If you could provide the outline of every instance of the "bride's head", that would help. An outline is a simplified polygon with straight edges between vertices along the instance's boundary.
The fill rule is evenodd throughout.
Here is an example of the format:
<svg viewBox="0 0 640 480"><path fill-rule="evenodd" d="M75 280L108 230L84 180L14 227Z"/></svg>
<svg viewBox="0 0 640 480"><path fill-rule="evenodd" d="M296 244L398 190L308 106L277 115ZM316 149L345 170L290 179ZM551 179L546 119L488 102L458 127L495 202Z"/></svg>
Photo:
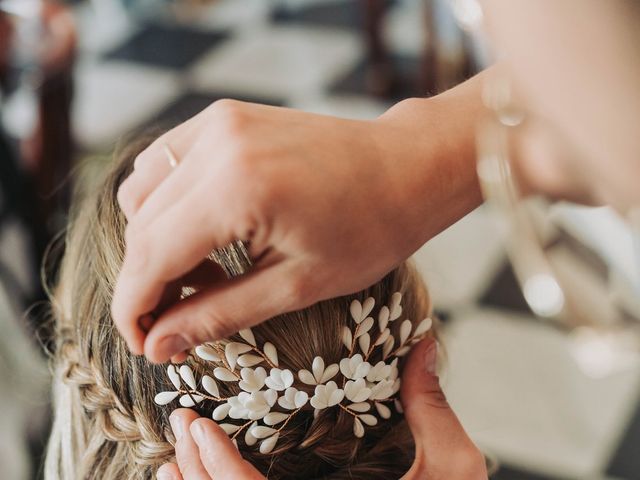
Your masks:
<svg viewBox="0 0 640 480"><path fill-rule="evenodd" d="M53 299L57 336L54 364L54 423L47 455L46 479L152 479L160 465L174 459L173 438L168 415L181 404L192 406L203 416L214 417L232 435L245 459L271 478L356 478L379 479L398 478L411 466L414 454L413 441L396 399L403 354L414 337L433 334L427 331L430 303L422 281L410 265L402 264L373 286L354 295L324 301L298 312L282 315L222 342L195 349L183 365L154 365L130 353L110 318L110 303L116 278L123 259L125 219L116 200L117 188L132 170L134 158L144 145L124 150L103 182L76 204L66 241L66 250ZM235 255L219 255L221 263L233 263Z"/></svg>

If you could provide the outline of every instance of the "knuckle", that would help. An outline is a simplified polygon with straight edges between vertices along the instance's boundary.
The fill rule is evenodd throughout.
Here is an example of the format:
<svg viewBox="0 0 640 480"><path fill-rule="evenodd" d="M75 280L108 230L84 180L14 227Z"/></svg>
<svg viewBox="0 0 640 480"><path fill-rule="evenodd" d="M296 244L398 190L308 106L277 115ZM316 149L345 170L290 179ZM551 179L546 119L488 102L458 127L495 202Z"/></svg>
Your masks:
<svg viewBox="0 0 640 480"><path fill-rule="evenodd" d="M220 126L224 129L225 133L233 137L241 136L244 131L248 123L248 117L243 102L230 99L223 99L217 101L212 104L212 111L216 118L221 122Z"/></svg>
<svg viewBox="0 0 640 480"><path fill-rule="evenodd" d="M310 278L306 275L298 273L292 275L286 283L284 304L290 309L296 309L308 303L313 291Z"/></svg>
<svg viewBox="0 0 640 480"><path fill-rule="evenodd" d="M124 211L128 213L134 207L136 202L136 198L135 191L133 187L133 181L131 178L127 178L119 187L117 193L117 200L119 204Z"/></svg>
<svg viewBox="0 0 640 480"><path fill-rule="evenodd" d="M138 154L134 160L134 171L136 171L142 169L148 162L149 155L147 154L147 150L146 150L139 154Z"/></svg>
<svg viewBox="0 0 640 480"><path fill-rule="evenodd" d="M486 462L484 456L473 444L469 444L462 447L455 452L455 457L449 464L455 467L455 474L456 478L473 480L481 478L486 478Z"/></svg>
<svg viewBox="0 0 640 480"><path fill-rule="evenodd" d="M134 223L130 223L125 230L126 252L126 260L129 268L138 271L144 270L149 266L150 250L150 243L145 231Z"/></svg>
<svg viewBox="0 0 640 480"><path fill-rule="evenodd" d="M199 338L190 339L196 342L195 344L210 341L214 341L219 340L239 331L241 328L238 324L236 319L232 317L223 315L220 311L210 306L202 312L197 321L200 327L192 334Z"/></svg>
<svg viewBox="0 0 640 480"><path fill-rule="evenodd" d="M420 390L412 393L412 398L407 402L406 409L411 411L415 411L418 413L431 409L446 410L451 408L445 395L435 379L432 385L431 382L425 382L420 385Z"/></svg>

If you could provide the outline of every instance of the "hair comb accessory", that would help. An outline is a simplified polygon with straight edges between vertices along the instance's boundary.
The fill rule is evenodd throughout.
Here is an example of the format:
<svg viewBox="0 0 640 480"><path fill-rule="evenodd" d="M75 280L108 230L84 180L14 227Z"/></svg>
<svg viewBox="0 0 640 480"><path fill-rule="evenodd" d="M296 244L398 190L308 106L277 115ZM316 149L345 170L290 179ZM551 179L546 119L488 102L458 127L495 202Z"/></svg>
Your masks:
<svg viewBox="0 0 640 480"><path fill-rule="evenodd" d="M397 397L400 387L398 364L399 358L407 354L413 345L421 340L432 327L432 318L423 319L415 328L409 319L398 322L402 314L401 293L397 292L392 295L390 305L383 305L377 313L377 320L371 315L376 302L371 297L362 302L355 300L350 305L351 327L345 326L342 333L342 340L345 356L337 363L327 364L322 357L316 356L309 368L294 372L280 366L276 347L269 342L259 345L251 329L239 331L241 341L225 341L197 346L194 353L206 364L211 364L210 375L204 375L198 382L191 367L187 365L169 365L167 369L169 379L175 390L159 392L154 401L161 406L177 400L182 407L192 407L206 400L217 403L212 416L237 445L237 440L241 434L247 446L259 445L261 454L270 454L274 449L281 433L290 421L302 410L313 410L315 416L325 409L340 409L353 417L353 434L359 438L364 437L366 428L392 416L391 405L401 414L402 410ZM217 382L236 382L240 390L238 395L222 398ZM373 364L369 361L375 353L380 360Z"/></svg>

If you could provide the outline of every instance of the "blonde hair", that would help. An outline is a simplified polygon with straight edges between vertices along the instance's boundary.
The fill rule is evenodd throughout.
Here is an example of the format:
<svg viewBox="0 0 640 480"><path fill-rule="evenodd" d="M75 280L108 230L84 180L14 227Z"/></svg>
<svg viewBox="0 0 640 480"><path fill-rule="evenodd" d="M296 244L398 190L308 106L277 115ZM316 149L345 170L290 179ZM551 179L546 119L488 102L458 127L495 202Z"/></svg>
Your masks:
<svg viewBox="0 0 640 480"><path fill-rule="evenodd" d="M174 439L168 419L171 409L154 404L154 396L169 386L165 366L154 365L130 353L110 318L110 305L117 274L123 259L125 219L117 204L116 195L119 186L132 170L134 158L145 145L140 143L124 150L100 187L77 205L66 239L66 250L52 301L56 324L56 347L53 361L54 373L53 399L54 419L45 465L45 479L152 479L161 464L174 460ZM314 420L312 412L301 412L282 434L273 455L264 455L239 443L243 456L270 478L385 479L399 477L408 470L414 455L413 441L405 421L397 414L373 427L368 427L362 439L353 436L353 419L340 409L325 410ZM378 305L390 303L392 293L403 292L403 314L416 323L430 314L430 304L426 290L413 268L404 262L379 282L357 294L324 301L300 311L279 316L252 329L259 342L271 341L278 349L281 365L294 371L309 367L317 354L332 364L342 357L341 330L348 321L349 304L354 299L373 297ZM201 378L204 366L194 355L186 361ZM198 412L209 417L215 405L202 402ZM236 384L220 384L221 393L236 394Z"/></svg>

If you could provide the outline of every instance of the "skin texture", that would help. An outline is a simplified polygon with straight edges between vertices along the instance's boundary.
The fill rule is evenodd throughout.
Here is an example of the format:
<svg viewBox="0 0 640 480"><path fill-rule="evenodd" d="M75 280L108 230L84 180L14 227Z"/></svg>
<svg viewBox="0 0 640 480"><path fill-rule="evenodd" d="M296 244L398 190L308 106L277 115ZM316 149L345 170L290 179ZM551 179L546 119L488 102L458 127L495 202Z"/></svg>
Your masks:
<svg viewBox="0 0 640 480"><path fill-rule="evenodd" d="M416 454L414 464L401 480L487 480L486 464L483 456L467 435L454 413L450 408L440 387L436 373L437 343L430 339L421 342L413 348L404 370L401 396L407 421L416 440ZM172 413L170 420L176 439L176 463L166 464L159 469L157 476L158 480L257 480L265 478L243 459L222 429L210 419L198 417L197 413L188 409L178 409Z"/></svg>

